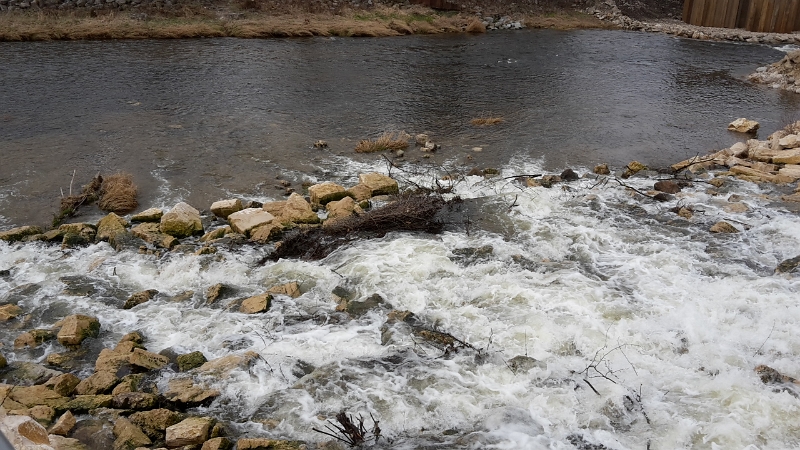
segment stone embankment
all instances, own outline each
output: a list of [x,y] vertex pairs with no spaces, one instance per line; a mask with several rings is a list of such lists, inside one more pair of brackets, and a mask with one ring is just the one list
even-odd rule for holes
[[748,79],[754,82],[768,85],[775,89],[781,89],[791,91],[796,93],[800,93],[800,49],[789,53],[782,59],[778,62],[757,69],[755,73],[751,74]]

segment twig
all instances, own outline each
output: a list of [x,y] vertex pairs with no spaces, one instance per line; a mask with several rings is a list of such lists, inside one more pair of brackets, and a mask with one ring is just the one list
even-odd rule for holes
[[653,199],[654,197],[631,186],[623,182],[618,178],[613,178],[622,186],[626,188],[630,189],[639,194],[648,198],[649,198]]
[[754,357],[758,355],[758,354],[764,346],[768,340],[771,336],[774,330],[776,321],[773,321],[772,329],[767,337],[761,345],[756,351],[753,355]]
[[69,196],[72,196],[72,188],[76,172],[76,169],[74,169],[70,183],[69,190]]

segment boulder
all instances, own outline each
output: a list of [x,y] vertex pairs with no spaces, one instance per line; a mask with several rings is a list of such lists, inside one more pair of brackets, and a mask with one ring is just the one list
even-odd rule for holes
[[800,165],[788,164],[778,170],[778,174],[786,177],[795,179],[795,181],[800,178]]
[[127,249],[132,250],[139,250],[145,243],[142,239],[135,236],[126,230],[125,232],[121,232],[109,237],[108,242],[112,248],[119,252]]
[[146,210],[136,214],[131,217],[131,222],[160,222],[163,215],[163,211],[159,208],[150,208]]
[[308,224],[319,223],[320,219],[314,211],[309,203],[300,195],[296,193],[292,193],[286,201],[274,202],[265,203],[262,207],[263,209],[276,217],[281,223],[286,224],[292,223],[299,224]]
[[778,144],[781,149],[794,149],[800,147],[800,136],[794,134],[790,134],[778,140]]
[[113,408],[138,411],[153,410],[158,404],[158,396],[154,394],[139,392],[128,392],[114,395],[112,402]]
[[298,441],[278,440],[262,438],[242,438],[237,441],[237,450],[302,450],[306,448],[306,444],[302,442]]
[[793,149],[789,150],[784,150],[777,153],[772,157],[772,162],[776,164],[789,164],[793,165],[800,164],[800,149]]
[[730,169],[730,172],[745,180],[758,183],[763,182],[779,184],[783,184],[790,183],[794,181],[791,177],[787,177],[782,175],[775,175],[752,168],[744,166],[735,166]]
[[14,449],[23,450],[28,449],[43,450],[52,449],[48,434],[45,428],[30,417],[20,415],[18,416],[4,416],[0,422],[0,430],[5,436]]
[[141,428],[150,438],[162,437],[167,428],[180,422],[182,418],[180,414],[166,409],[155,409],[150,411],[136,412],[129,417],[130,421]]
[[217,283],[209,288],[206,294],[206,303],[207,305],[211,304],[215,302],[219,299],[224,298],[231,295],[231,294],[235,293],[235,289],[225,284],[221,283]]
[[359,183],[366,186],[371,190],[371,196],[396,194],[399,193],[399,187],[397,181],[388,176],[377,173],[370,173],[366,174],[359,174]]
[[89,337],[98,337],[100,329],[100,324],[97,318],[83,315],[70,315],[63,320],[63,324],[57,335],[57,339],[62,345],[69,346],[75,346],[80,345],[83,340]]
[[800,264],[800,255],[783,261],[776,267],[776,272],[781,273],[788,273],[795,272]]
[[119,352],[108,349],[102,349],[95,362],[95,372],[108,372],[118,374],[125,369],[130,370],[130,352]]
[[43,365],[27,361],[17,361],[10,363],[2,377],[11,382],[22,385],[43,384],[52,378],[63,374],[62,372],[48,368]]
[[295,298],[300,297],[301,293],[298,282],[291,282],[285,284],[274,286],[268,289],[267,292],[271,294],[282,295],[286,295]]
[[594,173],[600,175],[608,175],[611,173],[609,168],[607,164],[601,164],[596,166],[595,166],[593,170]]
[[35,226],[25,226],[21,227],[15,228],[0,233],[0,240],[10,242],[15,242],[23,240],[26,237],[35,235],[42,234],[42,228]]
[[52,422],[55,415],[55,411],[52,407],[44,405],[37,405],[28,409],[26,416],[27,415],[32,418],[44,426],[49,426]]
[[728,130],[743,133],[755,133],[759,129],[760,125],[757,121],[749,120],[745,118],[740,118],[735,120],[728,125]]
[[747,143],[742,142],[738,142],[730,147],[730,152],[734,157],[743,158],[747,158],[749,153],[750,147]]
[[189,406],[205,405],[210,403],[215,398],[219,396],[220,392],[216,390],[206,388],[200,385],[195,385],[192,379],[174,379],[169,381],[166,392],[164,392],[164,396],[167,400]]
[[59,228],[59,233],[63,236],[70,234],[78,235],[81,238],[87,242],[91,242],[95,240],[97,228],[94,224],[84,223],[72,223],[68,224],[62,224]]
[[11,320],[23,314],[23,309],[13,304],[5,304],[0,306],[0,322],[3,322]]
[[207,440],[202,446],[201,450],[230,450],[233,446],[232,442],[228,438],[222,437],[218,437]]
[[723,211],[730,213],[744,213],[748,211],[749,207],[745,203],[739,202],[733,202],[723,206]]
[[0,369],[7,367],[8,363],[6,358],[1,354],[0,355]]
[[198,445],[202,444],[210,438],[211,430],[215,423],[215,419],[208,417],[190,417],[166,429],[166,445],[169,447],[176,447],[188,445]]
[[128,223],[123,218],[112,212],[100,220],[97,225],[97,231],[95,239],[98,241],[108,241],[120,233],[125,233]]
[[368,200],[372,197],[372,189],[364,184],[357,184],[347,190],[347,194],[351,197],[357,202],[362,202]]
[[55,331],[44,329],[35,329],[27,332],[23,333],[16,338],[14,342],[14,348],[19,349],[27,347],[34,348],[54,338],[55,338]]
[[631,161],[626,167],[626,169],[621,176],[624,178],[628,178],[637,173],[643,170],[647,169],[647,166],[637,161]]
[[78,395],[94,395],[111,393],[111,390],[121,381],[114,372],[96,372],[81,381],[75,388],[74,392]]
[[161,355],[137,348],[129,355],[129,361],[132,365],[149,370],[154,370],[166,367],[169,363],[169,359],[165,356]]
[[348,195],[344,187],[331,182],[327,182],[311,186],[308,188],[311,204],[318,205],[324,205],[331,201],[340,200]]
[[56,450],[89,450],[89,447],[83,444],[80,440],[73,438],[69,438],[54,434],[49,435],[51,446]]
[[377,293],[362,300],[353,300],[341,302],[335,310],[347,312],[350,316],[355,317],[361,316],[372,310],[380,307],[385,308],[392,309],[391,305],[387,303],[385,299]]
[[62,410],[70,410],[74,413],[84,413],[94,409],[111,407],[113,396],[111,395],[77,395],[60,408]]
[[252,230],[250,234],[250,240],[256,242],[261,243],[265,243],[270,241],[279,237],[283,229],[283,225],[279,223],[274,222],[267,224],[258,227]]
[[133,294],[126,300],[123,306],[123,309],[130,309],[140,304],[147,302],[155,297],[159,292],[159,291],[152,289],[149,290],[141,291]]
[[66,397],[72,395],[76,387],[81,381],[78,377],[70,373],[65,373],[51,378],[43,384],[60,395]]
[[675,181],[669,180],[662,180],[655,183],[654,189],[658,191],[670,194],[675,194],[681,191],[680,186]]
[[180,355],[177,358],[177,362],[179,371],[184,372],[201,366],[207,362],[207,360],[201,351],[196,351],[191,353]]
[[68,403],[69,399],[60,395],[56,392],[42,385],[36,385],[32,386],[16,386],[6,394],[7,398],[25,406],[27,409],[39,405],[44,405],[59,409],[63,409],[64,405]]
[[273,297],[268,293],[248,298],[242,301],[239,311],[246,314],[253,314],[265,312],[270,308]]
[[48,433],[63,436],[67,436],[76,424],[77,422],[75,417],[70,411],[66,411],[56,422],[50,429]]
[[360,215],[364,212],[359,205],[350,197],[346,197],[340,200],[329,202],[326,206],[328,217],[325,224],[333,223],[335,220],[349,217],[356,214]]
[[116,438],[113,449],[116,450],[130,450],[139,447],[148,446],[153,443],[148,436],[138,427],[126,418],[119,418],[114,422],[113,433]]
[[195,370],[205,375],[221,378],[226,378],[233,370],[246,370],[259,358],[259,354],[252,351],[248,351],[241,354],[234,354],[219,358],[209,361]]
[[131,228],[130,232],[134,236],[139,238],[148,243],[152,244],[157,247],[170,249],[179,244],[179,240],[174,237],[161,232],[160,224],[155,222],[146,222]]
[[232,233],[233,231],[230,226],[225,226],[217,228],[205,234],[200,238],[200,242],[209,242],[214,240],[223,238],[227,234]]
[[234,232],[247,235],[251,230],[264,225],[269,224],[275,220],[275,216],[260,208],[248,208],[232,214],[228,217],[231,227]]
[[709,230],[713,233],[737,233],[740,231],[732,225],[724,221],[720,221],[713,225]]
[[187,237],[204,232],[200,216],[199,211],[186,203],[180,202],[174,206],[171,210],[162,216],[160,223],[160,229],[162,233],[179,238]]
[[216,216],[221,218],[226,219],[232,214],[240,211],[244,209],[242,203],[240,199],[229,199],[227,200],[221,200],[213,203],[210,208],[212,213]]
[[114,388],[111,393],[111,394],[115,396],[126,393],[138,391],[142,382],[145,378],[145,374],[140,373],[138,374],[129,374],[122,377],[119,383]]

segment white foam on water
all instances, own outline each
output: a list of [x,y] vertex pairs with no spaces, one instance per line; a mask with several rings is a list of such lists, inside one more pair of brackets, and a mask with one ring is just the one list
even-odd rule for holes
[[[604,184],[591,177],[550,189],[525,187],[505,177],[542,172],[537,162],[520,161],[492,180],[471,176],[455,184],[455,193],[466,199],[481,198],[497,222],[514,232],[449,231],[437,236],[394,233],[379,239],[358,241],[318,262],[283,261],[258,265],[265,249],[244,248],[205,256],[171,255],[161,258],[127,252],[114,253],[105,243],[66,253],[52,247],[0,243],[0,269],[14,267],[11,278],[0,278],[2,292],[26,283],[42,283],[43,289],[20,305],[27,309],[45,307],[48,302],[68,302],[76,312],[90,312],[100,318],[109,345],[129,330],[143,330],[149,350],[201,351],[210,359],[251,350],[262,356],[252,367],[211,383],[223,393],[207,411],[236,421],[241,431],[320,442],[328,438],[314,431],[341,410],[376,416],[392,448],[416,448],[431,442],[455,448],[569,448],[575,439],[609,448],[743,448],[778,449],[800,445],[800,429],[795,419],[800,403],[792,386],[764,385],[754,369],[762,363],[790,376],[800,376],[800,338],[794,328],[800,317],[797,301],[800,278],[772,273],[777,263],[800,252],[799,217],[770,204],[755,185],[736,182],[734,190],[751,209],[743,213],[726,212],[728,196],[708,194],[704,183],[694,183],[678,196],[696,212],[688,222],[669,210],[676,204],[651,202],[612,181]],[[448,354],[400,327],[384,342],[388,309],[377,309],[352,320],[335,315],[331,291],[338,285],[348,286],[359,300],[378,293],[395,309],[411,311],[430,329],[444,332],[475,348]],[[64,296],[58,276],[81,274],[127,293],[156,288],[166,297],[193,290],[193,299],[178,303],[162,297],[128,310],[93,298]],[[288,281],[299,281],[303,294],[297,299],[277,295],[268,313],[247,316],[219,305],[205,306],[205,291],[216,282],[234,285],[240,299]],[[743,232],[725,235],[708,233],[709,226],[726,218]],[[539,361],[528,368],[513,371],[512,358],[525,355]],[[624,182],[644,192],[652,187],[653,179],[633,178]],[[492,252],[472,257],[459,249],[490,246]],[[294,371],[299,360],[315,368],[308,376]]]

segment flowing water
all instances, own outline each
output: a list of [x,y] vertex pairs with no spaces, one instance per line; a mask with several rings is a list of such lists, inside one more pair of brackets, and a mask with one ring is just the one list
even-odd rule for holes
[[[0,302],[17,302],[30,316],[0,328],[1,351],[10,360],[41,360],[59,344],[17,352],[10,345],[21,329],[49,326],[70,312],[98,316],[103,330],[96,343],[111,347],[125,333],[141,329],[150,351],[202,352],[210,359],[251,350],[261,355],[252,368],[207,381],[222,393],[210,406],[194,411],[227,420],[235,434],[323,442],[329,438],[314,431],[343,410],[379,420],[383,432],[377,448],[615,449],[734,448],[782,449],[800,446],[799,399],[793,384],[764,385],[754,369],[763,363],[789,376],[800,376],[798,276],[773,273],[777,263],[800,254],[800,218],[775,200],[776,191],[735,180],[718,189],[698,180],[666,204],[646,200],[613,181],[590,177],[549,189],[523,187],[512,178],[571,165],[582,174],[596,161],[619,166],[633,158],[659,166],[736,141],[723,127],[738,115],[757,118],[768,133],[798,112],[800,98],[747,84],[740,77],[781,54],[767,47],[688,41],[635,32],[545,32],[368,40],[322,39],[275,41],[219,40],[164,42],[3,44],[0,49],[4,119],[0,200],[6,228],[41,217],[30,210],[51,200],[53,190],[68,185],[72,170],[130,170],[142,187],[145,207],[186,199],[200,208],[226,195],[265,199],[281,196],[272,189],[274,176],[354,184],[357,173],[388,170],[378,157],[352,155],[352,144],[360,138],[387,129],[430,132],[443,146],[430,168],[411,148],[402,177],[429,184],[433,175],[471,165],[500,167],[500,177],[467,176],[452,186],[470,208],[469,223],[453,223],[440,235],[398,233],[354,243],[317,262],[290,260],[260,263],[268,249],[256,246],[221,248],[215,255],[116,253],[105,243],[74,250],[37,244],[0,244]],[[247,315],[204,303],[205,290],[218,282],[234,286],[240,299],[290,280],[300,282],[301,297],[277,296],[267,314]],[[331,291],[343,286],[358,300],[378,294],[388,303],[356,318],[336,311]],[[457,337],[457,351],[446,351],[390,317],[390,310],[411,311],[425,328]],[[495,129],[472,129],[467,120],[481,113],[504,116],[507,122]],[[158,289],[159,297],[129,310],[119,308],[127,296],[143,289]],[[741,234],[710,234],[707,228],[721,219],[736,224]],[[652,188],[654,174],[629,179],[628,184],[644,191]],[[679,205],[692,207],[695,215],[687,221],[670,210]],[[307,149],[317,137],[330,141],[331,150]],[[730,209],[734,193],[748,210]],[[84,289],[64,289],[77,278]],[[166,371],[160,383],[180,375]]]

